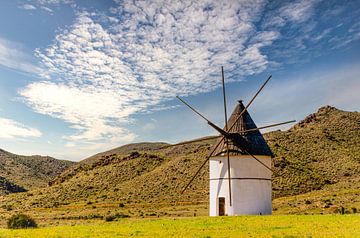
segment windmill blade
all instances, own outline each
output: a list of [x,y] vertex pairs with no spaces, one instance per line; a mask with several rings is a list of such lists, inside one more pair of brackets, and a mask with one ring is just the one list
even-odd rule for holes
[[[271,74],[254,96],[246,106],[242,112],[241,110],[241,112],[233,123],[230,127],[228,131],[229,131],[234,127],[237,122],[245,112],[265,86],[271,78],[272,77]],[[214,148],[212,151],[203,163],[199,168],[187,185],[185,187],[181,193],[182,195],[188,187],[193,181],[196,177],[197,175],[205,165],[212,155],[217,148],[223,141],[225,137],[223,137]],[[177,98],[190,108],[209,123],[210,121],[194,109],[179,97],[177,95]],[[259,162],[272,171],[271,168],[270,168],[257,159],[257,158],[249,153],[248,154],[254,158]]]
[[184,188],[181,193],[182,195],[185,191],[190,185],[196,177],[198,174],[208,161],[218,147],[222,142],[223,142],[224,138],[223,136],[222,138],[217,144],[207,157],[199,168],[188,183]]
[[231,179],[230,166],[231,168],[230,163],[230,156],[229,151],[228,140],[226,139],[227,154],[227,158],[228,180],[229,198],[230,202],[229,204],[231,208],[232,204],[232,200],[231,185]]
[[[170,145],[168,145],[158,148],[160,149],[164,149],[173,147],[183,145],[199,142],[204,141],[211,140],[222,137],[222,135],[216,136],[218,135],[212,135],[214,136],[210,136],[203,138],[192,140],[182,142]],[[290,121],[279,123],[269,125],[256,128],[242,131],[238,132],[240,133],[245,133],[262,129],[273,127],[290,123],[296,122],[296,120],[291,120],[293,121]]]
[[200,116],[201,117],[208,122],[209,122],[209,120],[199,112],[191,106],[184,100],[178,96],[175,97],[178,99],[184,104],[188,107],[194,112]]
[[246,106],[240,113],[236,119],[230,127],[228,131],[230,131],[235,125],[241,117],[247,110],[252,103],[262,90],[271,78],[272,76],[271,74],[268,78],[260,88],[250,101]]
[[219,136],[215,135],[213,136],[209,136],[205,138],[203,138],[187,141],[182,142],[170,145],[167,145],[159,148],[159,149],[163,149],[177,146],[189,144],[203,141],[211,140],[222,137],[221,135]]
[[[184,188],[181,193],[182,195],[185,191],[190,185],[194,180],[198,174],[208,161],[220,144],[224,141],[225,137],[222,137],[222,138],[215,146],[211,152],[207,157],[199,168],[188,183]],[[257,158],[246,150],[242,148],[243,151],[249,155],[258,162],[273,173],[273,170],[265,164],[262,162]]]
[[176,96],[179,100],[192,110],[194,112],[204,119],[205,121],[206,119],[207,123],[221,134],[226,137],[229,138],[229,134],[225,131],[213,123],[199,112],[191,106],[184,100],[182,99],[178,96]]
[[220,133],[222,135],[226,137],[226,138],[230,138],[229,133],[228,133],[235,125],[241,117],[247,110],[255,99],[259,94],[268,82],[272,77],[272,75],[270,75],[260,88],[253,97],[243,110],[242,110],[228,130],[225,131],[221,129],[221,128],[217,126],[209,120],[199,112],[189,105],[186,101],[182,99],[178,96],[175,97],[179,99],[179,100],[187,106],[193,111],[205,120],[207,121],[207,123]]
[[[225,139],[226,146],[227,150],[227,163],[228,179],[228,183],[230,206],[232,206],[231,186],[231,176],[230,167],[231,169],[230,163],[229,146],[228,139]],[[227,116],[227,112],[226,93],[225,86],[224,71],[222,66],[221,68],[222,74],[222,78],[223,96],[224,109],[225,127],[225,131],[228,131],[228,125],[227,121],[228,121]]]
[[227,117],[227,110],[226,95],[225,87],[224,76],[224,72],[223,67],[221,67],[222,73],[222,79],[223,95],[224,111],[225,124],[225,128],[226,132],[228,130]]
[[273,124],[269,125],[256,128],[246,130],[238,132],[241,133],[245,133],[253,131],[259,131],[257,130],[268,128],[277,126],[291,123],[296,122],[296,120],[290,120],[292,121],[288,121],[280,123]]
[[272,76],[271,74],[268,78],[260,88],[250,101],[243,111],[246,111],[248,108],[252,103],[255,99],[265,86],[271,78]]
[[258,162],[273,173],[273,170],[268,166],[262,162],[252,154],[250,153],[246,150],[242,148],[240,149],[245,150],[243,151],[249,155]]

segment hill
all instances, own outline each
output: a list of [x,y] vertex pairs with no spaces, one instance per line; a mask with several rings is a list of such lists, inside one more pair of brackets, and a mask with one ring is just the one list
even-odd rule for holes
[[65,170],[75,163],[74,162],[54,159],[54,158],[47,156],[40,156],[36,155],[32,156],[23,156],[14,154],[0,149],[0,194],[6,194],[14,192],[19,192],[29,190],[40,187],[45,187],[48,183]]
[[[182,189],[201,164],[215,142],[214,139],[189,144],[163,148],[164,143],[143,143],[124,146],[91,157],[70,168],[55,179],[50,187],[32,191],[30,197],[27,193],[8,196],[0,198],[0,202],[15,208],[38,210],[45,207],[52,208],[53,216],[71,218],[76,214],[82,217],[95,216],[117,210],[125,211],[131,215],[137,216],[168,215],[191,216],[195,214],[206,215],[208,203],[208,165],[206,165],[198,177],[185,193],[181,194]],[[337,212],[340,206],[356,206],[360,207],[358,192],[360,177],[360,113],[343,111],[329,106],[320,108],[316,113],[310,115],[287,131],[274,131],[264,135],[274,154],[273,165],[274,170],[273,185],[274,207],[275,213],[291,213],[311,211],[315,213],[328,213]],[[321,196],[331,196],[331,202],[323,201]]]
[[273,183],[273,189],[276,197],[287,195],[294,195],[321,189],[325,186],[360,177],[360,113],[356,112],[348,112],[342,111],[330,106],[319,108],[318,112],[310,115],[289,130],[284,132],[277,131],[266,134],[265,137],[276,157],[273,161],[275,171]]

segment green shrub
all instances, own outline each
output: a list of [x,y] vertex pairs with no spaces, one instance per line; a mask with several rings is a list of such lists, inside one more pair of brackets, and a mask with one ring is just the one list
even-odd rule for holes
[[34,219],[33,219],[27,215],[23,214],[16,214],[9,218],[7,222],[7,226],[9,229],[13,229],[30,228],[36,228],[37,226],[37,225]]

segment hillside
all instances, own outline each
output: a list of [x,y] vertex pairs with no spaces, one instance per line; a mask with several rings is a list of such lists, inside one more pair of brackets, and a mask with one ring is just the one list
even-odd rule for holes
[[333,107],[327,106],[319,109],[317,113],[311,114],[302,121],[286,132],[281,132],[277,131],[266,134],[265,137],[276,157],[273,161],[275,172],[273,184],[273,188],[275,196],[293,195],[323,188],[326,185],[335,184],[342,181],[360,177],[360,113],[356,112],[344,112]]
[[14,192],[17,192],[34,189],[34,188],[43,187],[47,186],[48,182],[52,180],[61,173],[75,163],[74,162],[54,159],[54,158],[46,156],[23,156],[14,154],[0,149],[0,194],[6,194]]
[[4,177],[0,177],[0,194],[4,195],[5,194],[20,192],[24,192],[27,191],[27,190],[9,181],[5,178]]
[[[339,110],[333,107],[328,106],[320,108],[316,113],[310,115],[287,131],[274,131],[264,135],[275,156],[273,160],[274,173],[273,188],[275,197],[300,194],[314,190],[320,189],[326,185],[336,183],[360,175],[360,153],[359,149],[360,139],[360,114],[356,112],[347,112]],[[133,163],[135,168],[143,174],[146,169],[141,166],[148,166],[147,161],[151,161],[154,167],[151,166],[152,175],[161,176],[156,173],[160,172],[167,177],[171,175],[174,180],[180,175],[172,174],[177,171],[181,174],[189,176],[194,173],[195,164],[200,164],[215,140],[211,140],[170,148],[156,150],[167,144],[159,143],[143,144],[145,143],[127,145],[110,151],[99,154],[83,161],[76,167],[61,176],[56,180],[67,181],[66,176],[70,178],[69,174],[82,169],[97,174],[105,165],[110,171],[114,170],[111,166],[121,165],[123,169]],[[125,174],[118,174],[122,179],[131,180],[139,175],[125,169]],[[184,181],[170,183],[174,186],[179,186]],[[158,170],[152,171],[156,166],[165,165]],[[202,176],[206,176],[206,168]]]
[[[30,196],[25,193],[0,198],[0,203],[8,204],[15,208],[30,209],[60,207],[58,212],[52,216],[70,217],[80,212],[88,215],[108,213],[113,209],[119,209],[119,203],[127,213],[137,216],[156,215],[192,215],[196,213],[205,215],[208,204],[208,165],[206,165],[198,177],[185,193],[181,194],[182,189],[203,161],[215,141],[215,139],[167,148],[162,148],[166,143],[143,143],[129,145],[93,156],[70,168],[55,179],[50,187],[32,191]],[[311,208],[313,212],[331,213],[342,206],[360,205],[358,192],[360,177],[360,113],[342,111],[330,106],[320,108],[316,113],[310,115],[287,131],[274,131],[264,135],[275,155],[273,162],[274,173],[273,178],[273,189],[274,203],[274,211],[281,213],[305,212]],[[321,197],[311,194],[323,194],[322,192],[332,196],[330,205],[321,201]],[[306,195],[312,198],[311,202],[306,202]],[[305,196],[291,202],[297,196],[293,195]]]

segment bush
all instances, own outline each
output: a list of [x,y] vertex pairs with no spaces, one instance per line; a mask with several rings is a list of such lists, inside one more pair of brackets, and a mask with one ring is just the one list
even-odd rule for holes
[[105,217],[105,221],[109,222],[112,221],[116,220],[120,218],[128,218],[129,216],[130,215],[119,213],[115,213],[117,214],[107,216]]
[[105,217],[105,221],[109,222],[114,220],[117,218],[115,216],[111,215]]
[[7,226],[9,229],[13,229],[30,228],[36,228],[37,226],[37,225],[34,219],[33,219],[27,215],[23,214],[16,214],[9,218],[7,222]]
[[357,208],[355,207],[353,207],[351,208],[353,213],[356,214],[357,212]]

